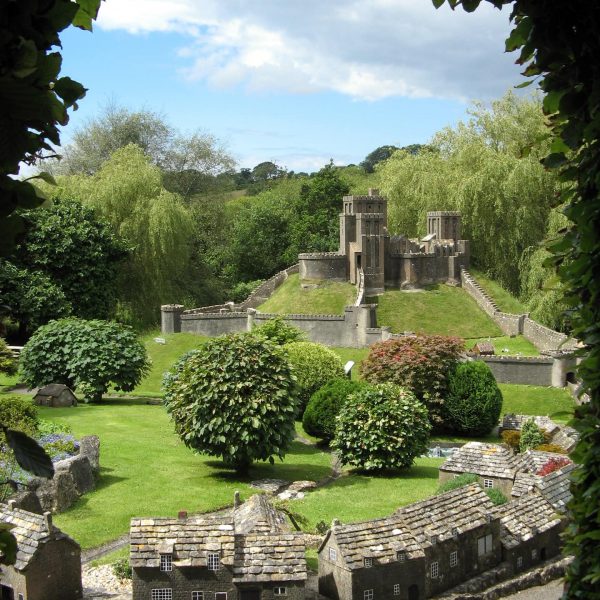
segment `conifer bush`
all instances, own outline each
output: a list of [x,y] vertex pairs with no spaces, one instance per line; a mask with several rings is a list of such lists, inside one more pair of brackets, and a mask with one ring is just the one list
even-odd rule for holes
[[482,361],[469,361],[460,363],[451,371],[448,381],[448,390],[443,407],[444,427],[454,432],[472,436],[478,436],[487,434],[497,425],[502,406],[503,398],[494,376],[487,364]]
[[86,401],[98,401],[111,385],[117,390],[130,391],[136,387],[149,369],[149,362],[145,348],[131,328],[115,322],[70,318],[53,321],[39,328],[29,340],[22,350],[20,358],[20,370],[23,381],[30,387],[39,387],[52,383],[62,383],[74,390],[78,389],[83,394]]
[[344,368],[341,358],[329,348],[317,343],[303,341],[290,343],[283,346],[299,386],[299,412],[301,416],[311,397],[315,392],[329,381],[344,376]]
[[221,458],[227,466],[241,473],[246,472],[254,460],[274,460],[274,455],[282,459],[294,435],[297,404],[297,389],[290,365],[284,352],[273,343],[253,334],[245,333],[216,337],[178,361],[163,380],[164,404],[175,425],[176,432],[187,446],[197,451]]
[[464,343],[460,338],[437,335],[420,335],[416,336],[404,336],[373,344],[367,357],[361,364],[360,371],[362,378],[371,383],[391,382],[410,390],[427,406],[433,425],[440,425],[442,421],[441,411],[448,384],[448,374],[458,362],[464,349]]
[[543,432],[535,422],[533,418],[531,418],[524,422],[521,429],[520,446],[519,445],[520,452],[524,452],[530,449],[533,449],[545,443],[545,440]]
[[367,471],[409,468],[413,463],[415,458],[426,452],[431,428],[426,407],[418,401],[413,393],[390,383],[365,387],[350,395],[337,419],[335,437],[330,446],[338,451],[342,464],[348,464]]
[[0,373],[4,373],[8,375],[14,375],[17,371],[18,363],[5,341],[4,339],[0,338]]
[[328,442],[332,440],[335,434],[336,418],[350,395],[366,385],[360,382],[353,381],[347,378],[330,380],[312,395],[309,401],[302,420],[304,430],[309,434]]

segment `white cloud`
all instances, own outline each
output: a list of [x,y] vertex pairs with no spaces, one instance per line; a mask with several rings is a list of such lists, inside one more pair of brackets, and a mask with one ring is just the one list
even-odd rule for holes
[[453,12],[445,5],[436,11],[429,0],[259,0],[106,0],[100,11],[99,26],[108,29],[123,29],[134,34],[161,31],[179,32],[184,36],[180,57],[188,62],[181,74],[191,80],[204,80],[217,87],[242,85],[251,90],[275,90],[299,93],[333,91],[362,100],[374,100],[394,96],[486,99],[498,96],[518,79],[513,56],[503,54],[504,39],[509,32],[508,11],[501,12],[483,3],[475,13]]

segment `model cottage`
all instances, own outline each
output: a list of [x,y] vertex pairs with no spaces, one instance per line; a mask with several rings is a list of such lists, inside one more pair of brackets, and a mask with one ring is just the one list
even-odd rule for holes
[[301,535],[290,532],[286,517],[272,507],[265,495],[256,495],[240,505],[237,494],[233,510],[212,514],[188,517],[186,513],[180,513],[179,518],[153,518],[131,519],[131,548],[130,561],[133,572],[133,600],[273,600],[281,598],[288,600],[300,600],[304,598],[304,589],[307,573],[304,542]]
[[17,543],[17,552],[15,565],[0,565],[0,599],[5,600],[80,600],[82,593],[81,570],[81,552],[78,544],[52,524],[51,514],[47,512],[41,515],[16,508],[13,500],[6,504],[0,504],[0,522],[10,524]]

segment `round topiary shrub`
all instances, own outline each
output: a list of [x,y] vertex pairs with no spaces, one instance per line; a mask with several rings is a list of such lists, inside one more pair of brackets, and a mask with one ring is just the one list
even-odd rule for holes
[[464,349],[464,342],[459,338],[436,335],[420,335],[416,336],[405,336],[373,344],[367,357],[361,364],[360,370],[362,378],[371,383],[391,382],[410,390],[428,407],[431,422],[436,425],[441,424],[442,418],[441,410],[446,393],[448,374],[458,362]]
[[309,434],[328,442],[332,440],[335,434],[336,418],[346,401],[349,395],[357,391],[366,385],[365,383],[353,381],[347,378],[330,380],[312,395],[304,412],[302,421],[304,430]]
[[451,371],[448,381],[448,390],[443,407],[444,426],[451,431],[465,435],[476,436],[484,435],[490,432],[498,423],[503,401],[502,394],[493,374],[487,364],[481,361],[468,361],[460,363]]
[[[31,436],[37,435],[39,422],[37,409],[30,398],[14,395],[8,396],[0,396],[0,424],[9,429],[20,431]],[[0,429],[0,443],[3,438],[2,432]]]
[[418,401],[413,393],[393,384],[382,384],[374,386],[367,386],[349,396],[343,410],[337,417],[335,436],[331,446],[338,451],[342,464],[349,464],[368,471],[386,469],[410,467],[416,457],[426,453],[431,428],[426,407]]
[[336,353],[321,344],[310,342],[294,342],[285,345],[284,348],[299,386],[300,416],[304,411],[312,394],[332,379],[344,377],[344,369],[342,361]]
[[149,362],[145,348],[131,328],[115,322],[70,318],[53,321],[38,329],[23,348],[20,358],[21,378],[30,387],[39,387],[52,383],[61,383],[82,392],[86,401],[98,401],[111,385],[117,390],[130,391],[136,387],[148,370]]
[[298,328],[288,323],[279,315],[266,321],[253,330],[253,334],[266,338],[279,345],[283,345],[294,342],[301,341],[304,339],[304,332]]
[[163,380],[164,403],[175,424],[175,430],[187,446],[201,452],[222,458],[225,464],[241,472],[247,471],[252,461],[259,460],[274,462],[273,456],[283,457],[294,434],[294,419],[297,408],[296,384],[287,358],[278,346],[254,334],[235,334],[213,339],[178,362]]

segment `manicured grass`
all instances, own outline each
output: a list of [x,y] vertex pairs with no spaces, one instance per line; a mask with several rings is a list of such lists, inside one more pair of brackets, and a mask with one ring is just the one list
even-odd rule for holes
[[124,547],[109,553],[96,560],[91,561],[91,566],[96,567],[102,565],[111,564],[115,562],[120,559],[125,558],[129,559],[130,547],[128,543]]
[[351,360],[355,363],[352,369],[351,376],[353,380],[359,379],[359,370],[360,364],[367,356],[369,352],[369,348],[354,348],[332,347],[330,349],[340,356],[344,364]]
[[[465,345],[467,349],[471,349],[477,341],[491,341],[494,346],[496,355],[501,355],[512,356],[516,355],[529,356],[539,356],[539,351],[532,343],[522,336],[517,336],[513,337],[507,336],[501,336],[497,337],[485,337],[473,339],[465,339]],[[504,349],[508,349],[508,352],[503,352]]]
[[529,312],[526,306],[517,298],[508,291],[503,288],[500,284],[486,276],[482,273],[475,270],[469,269],[469,272],[474,276],[476,280],[492,299],[493,299],[500,310],[507,313],[521,314]]
[[[293,274],[281,285],[267,301],[257,308],[262,312],[267,313],[290,314],[324,314],[341,315],[345,307],[354,303],[356,295],[356,287],[349,283],[328,282],[313,282],[317,287],[301,288],[299,274]],[[312,285],[313,281],[304,283]]]
[[86,548],[114,539],[128,531],[130,518],[134,516],[172,516],[184,508],[191,512],[212,510],[232,502],[234,490],[239,490],[245,498],[255,492],[248,485],[251,480],[262,478],[282,478],[290,481],[302,479],[318,480],[330,474],[330,455],[295,441],[283,462],[276,460],[275,464],[258,463],[252,467],[249,476],[241,480],[232,472],[225,469],[220,461],[212,457],[195,454],[184,446],[176,435],[163,407],[145,404],[140,400],[105,401],[101,403],[62,409],[39,409],[43,418],[69,424],[77,436],[97,433],[101,441],[101,476],[97,489],[81,498],[75,506],[55,518],[57,525]]
[[390,326],[394,333],[408,332],[449,335],[466,338],[495,337],[503,335],[498,327],[477,305],[463,288],[441,285],[433,285],[423,290],[413,291],[387,290],[383,295],[371,300],[378,303],[378,324]]
[[18,375],[14,375],[0,374],[0,391],[10,388],[14,386],[18,383]]
[[575,405],[573,398],[566,389],[537,386],[510,384],[499,384],[504,399],[502,409],[502,414],[513,413],[520,414],[548,416],[558,423],[565,423],[572,419]]
[[331,484],[313,491],[303,499],[293,502],[294,510],[305,516],[308,522],[307,528],[312,531],[318,522],[323,521],[329,525],[334,517],[345,523],[360,521],[387,516],[400,506],[421,500],[434,494],[438,486],[438,468],[445,459],[429,458],[418,458],[412,468],[404,472],[372,476],[353,472],[340,478]]

